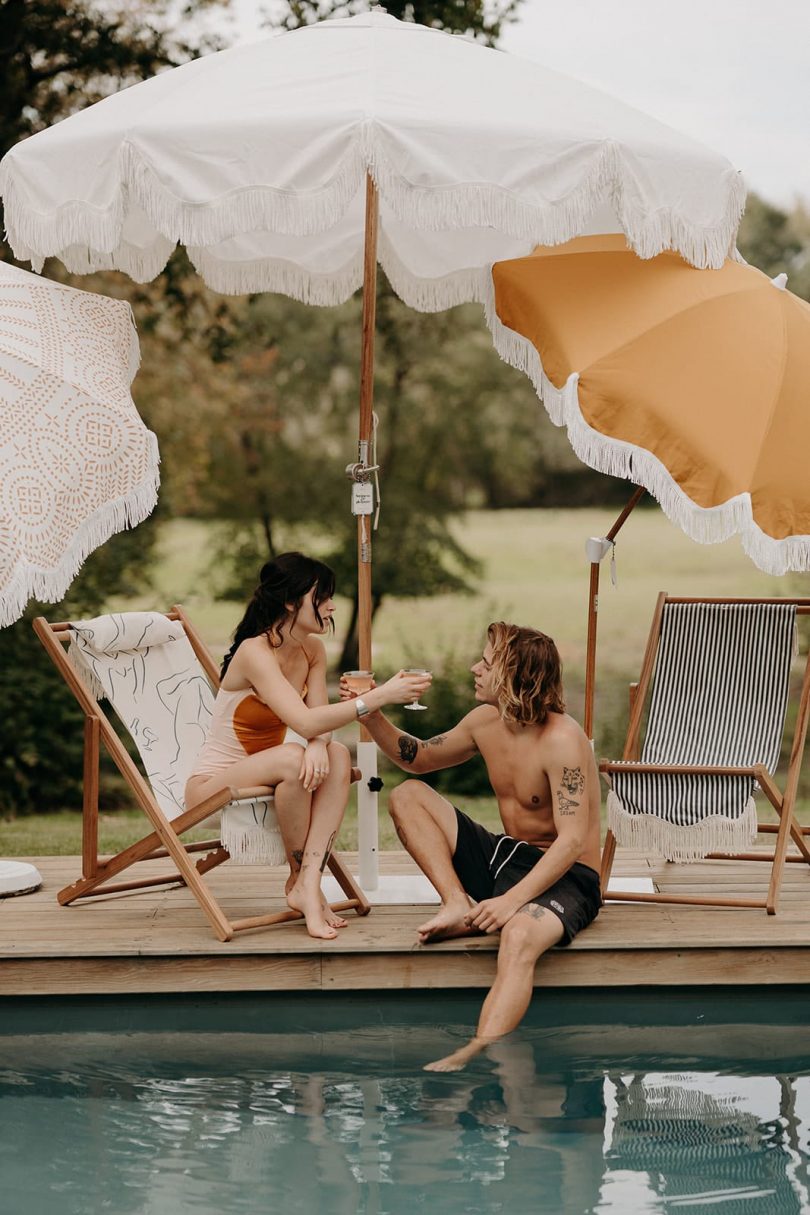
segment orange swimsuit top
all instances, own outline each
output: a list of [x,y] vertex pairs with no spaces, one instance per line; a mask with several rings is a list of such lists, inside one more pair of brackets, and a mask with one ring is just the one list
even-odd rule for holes
[[[208,735],[194,765],[192,776],[212,776],[249,755],[277,746],[284,742],[288,727],[269,706],[250,689],[228,690],[220,688],[216,697]],[[305,699],[307,691],[306,685],[301,694]]]

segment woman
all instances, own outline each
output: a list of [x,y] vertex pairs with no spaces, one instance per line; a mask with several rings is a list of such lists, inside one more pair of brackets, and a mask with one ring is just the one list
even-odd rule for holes
[[[186,806],[191,808],[226,787],[274,786],[275,806],[291,869],[286,892],[289,906],[304,915],[308,932],[316,938],[332,939],[347,922],[332,912],[321,894],[320,881],[345,810],[350,783],[350,757],[345,745],[331,741],[331,731],[385,705],[411,702],[429,686],[430,676],[399,673],[360,699],[329,705],[326,684],[326,652],[321,636],[334,626],[334,573],[324,564],[295,552],[283,554],[262,567],[260,580],[224,660],[210,730],[185,789]],[[306,745],[284,741],[288,727],[307,740]]]

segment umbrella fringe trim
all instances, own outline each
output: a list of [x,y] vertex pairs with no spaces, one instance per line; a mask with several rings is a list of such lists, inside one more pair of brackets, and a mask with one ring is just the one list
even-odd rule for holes
[[115,534],[138,525],[150,515],[157,503],[160,477],[157,438],[152,432],[148,432],[151,448],[147,474],[139,485],[127,494],[98,508],[77,528],[71,544],[56,566],[46,570],[28,563],[24,558],[19,561],[10,578],[0,590],[0,627],[7,627],[21,617],[31,599],[51,603],[60,601],[88,557]]
[[[718,267],[734,249],[735,234],[745,205],[745,185],[736,170],[727,170],[724,213],[716,223],[703,225],[689,221],[669,208],[646,209],[639,203],[637,178],[625,167],[621,146],[613,141],[603,142],[589,171],[564,199],[535,203],[522,199],[513,191],[487,183],[472,182],[425,188],[406,181],[390,164],[376,142],[373,122],[365,123],[344,160],[327,183],[304,194],[268,186],[255,186],[227,192],[208,204],[189,203],[168,191],[150,164],[127,142],[120,149],[121,184],[115,197],[105,210],[72,200],[51,213],[37,212],[29,203],[13,174],[13,152],[0,167],[0,192],[4,200],[7,227],[16,256],[41,269],[45,256],[57,256],[76,274],[111,268],[124,270],[138,281],[147,281],[161,271],[178,241],[196,250],[223,241],[236,234],[261,229],[305,236],[328,230],[346,212],[370,172],[386,205],[409,227],[432,231],[486,226],[533,244],[560,244],[581,233],[601,203],[610,202],[634,252],[646,259],[672,247],[699,268]],[[252,289],[284,290],[285,275],[296,287],[296,299],[306,292],[313,302],[334,302],[323,283],[301,286],[306,280],[327,279],[302,270],[291,276],[287,263],[272,258],[264,264],[268,277],[260,283],[251,278]],[[142,207],[159,235],[147,249],[120,243],[128,195]],[[217,260],[217,290],[235,294],[247,277],[245,270]],[[460,281],[455,277],[444,307],[463,301],[458,295]],[[344,270],[336,272],[340,285],[330,291],[347,290]],[[424,280],[411,276],[411,289],[418,295]],[[441,296],[438,284],[432,285],[436,300]]]
[[627,441],[615,439],[592,428],[583,418],[578,397],[578,373],[572,373],[562,388],[557,388],[546,376],[539,353],[528,339],[505,326],[497,315],[492,273],[487,275],[484,305],[485,317],[497,352],[504,361],[526,375],[532,382],[552,422],[559,427],[565,427],[573,450],[580,460],[594,470],[641,485],[656,499],[667,517],[697,543],[706,544],[720,543],[739,533],[742,549],[763,572],[780,577],[789,571],[806,572],[810,570],[810,536],[795,535],[776,539],[764,533],[754,519],[750,493],[746,492],[713,507],[701,507],[680,487],[657,455]]
[[620,846],[655,853],[674,863],[686,863],[699,860],[712,852],[735,853],[750,846],[756,838],[758,825],[755,800],[751,798],[747,801],[741,816],[735,819],[720,815],[709,816],[692,825],[682,825],[669,822],[656,815],[630,812],[612,789],[607,796],[607,824]]

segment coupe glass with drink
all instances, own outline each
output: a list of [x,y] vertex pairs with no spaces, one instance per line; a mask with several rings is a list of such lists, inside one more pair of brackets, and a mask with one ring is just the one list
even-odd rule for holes
[[357,697],[371,690],[373,683],[373,672],[362,670],[344,671],[342,677],[350,691]]
[[[405,709],[417,711],[427,709],[427,706],[420,703],[418,698],[413,702],[407,703],[403,706]],[[405,674],[420,675],[430,675],[429,671],[423,668],[406,668],[404,671]]]

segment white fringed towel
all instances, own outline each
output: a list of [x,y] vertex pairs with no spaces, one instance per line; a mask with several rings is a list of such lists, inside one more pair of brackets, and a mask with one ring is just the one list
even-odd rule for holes
[[[215,695],[180,623],[153,611],[114,614],[71,623],[71,641],[68,656],[75,670],[96,699],[107,698],[131,735],[137,747],[158,805],[170,821],[185,811],[184,788],[210,724]],[[271,796],[233,803],[221,812],[220,838],[236,863],[282,864],[286,856]]]
[[[795,604],[756,604],[678,603],[665,605],[648,726],[641,760],[642,764],[750,766],[761,763],[773,774],[778,762],[787,704],[796,615]],[[608,824],[620,845],[658,853],[673,861],[693,861],[711,852],[736,852],[749,846],[758,831],[751,776],[711,776],[633,772],[630,763],[626,771],[614,771],[607,804]]]

